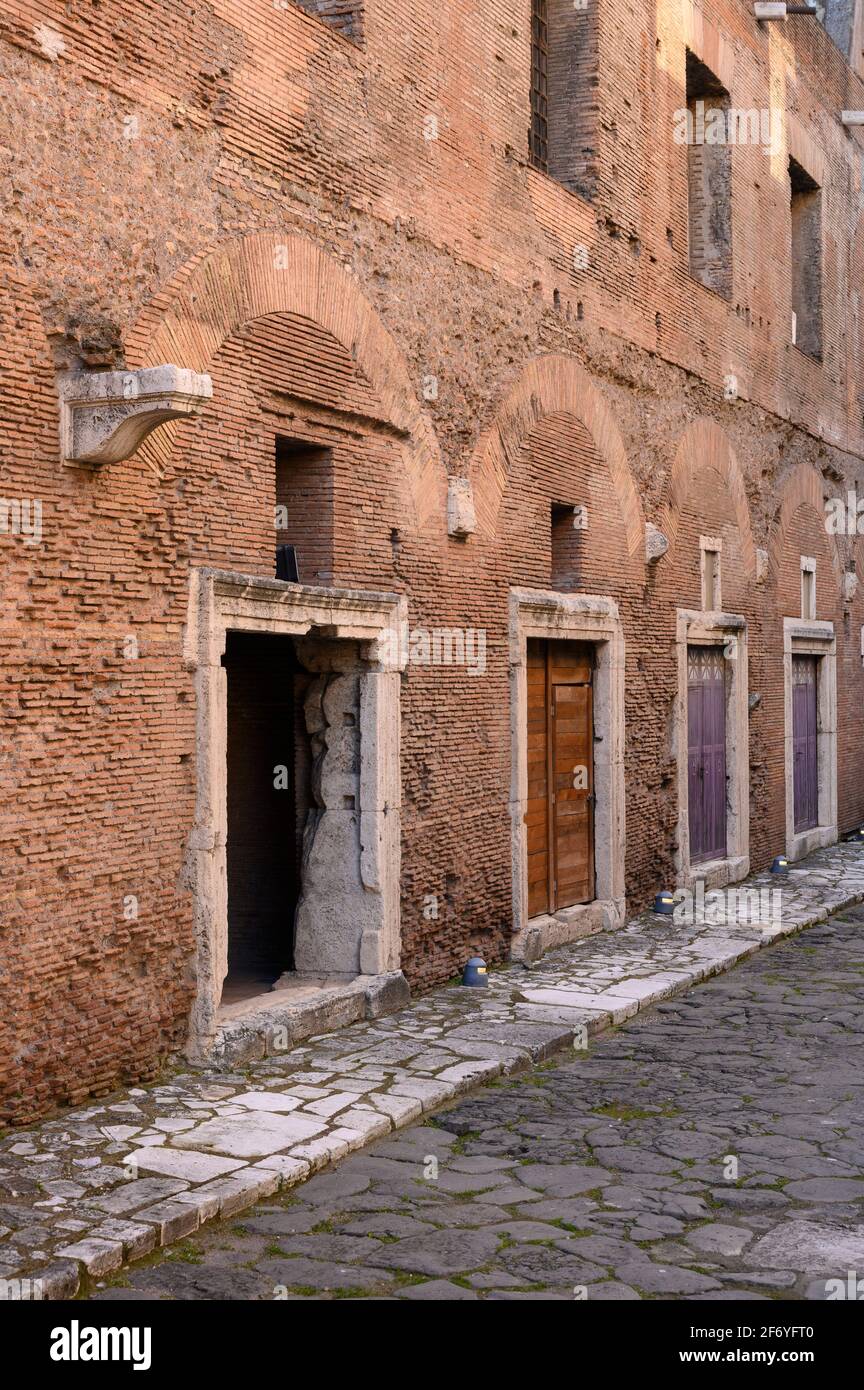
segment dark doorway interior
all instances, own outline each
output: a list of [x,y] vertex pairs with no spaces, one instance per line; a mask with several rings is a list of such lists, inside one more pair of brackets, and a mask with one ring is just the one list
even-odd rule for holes
[[223,1004],[264,993],[284,971],[293,969],[294,916],[301,884],[301,844],[307,797],[308,763],[302,720],[302,692],[308,678],[300,670],[291,638],[285,636],[229,631],[223,663],[227,673],[227,786],[228,972],[223,991]]

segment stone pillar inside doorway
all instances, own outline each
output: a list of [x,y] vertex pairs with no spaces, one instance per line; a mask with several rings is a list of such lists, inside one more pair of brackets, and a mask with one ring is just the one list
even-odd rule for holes
[[354,642],[307,640],[297,642],[299,661],[315,675],[306,692],[304,714],[312,760],[310,796],[311,805],[303,832],[301,894],[296,913],[294,979],[305,976],[351,978],[365,971],[363,939],[377,936],[382,910],[380,892],[364,884],[361,814],[361,772],[363,761],[373,750],[360,744],[372,735],[362,727],[363,683],[377,678],[364,667]]

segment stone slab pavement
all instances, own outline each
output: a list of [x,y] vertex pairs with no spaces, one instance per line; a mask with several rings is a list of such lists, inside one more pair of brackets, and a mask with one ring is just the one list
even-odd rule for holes
[[349,1027],[235,1071],[178,1071],[164,1084],[126,1090],[28,1129],[8,1131],[0,1141],[0,1297],[67,1298],[164,1246],[186,1239],[209,1221],[234,1215],[311,1177],[317,1171],[505,1075],[525,1070],[567,1047],[587,1062],[588,1038],[728,968],[765,947],[864,899],[864,847],[850,842],[816,853],[780,880],[764,873],[737,887],[782,891],[781,918],[722,924],[678,921],[645,913],[617,932],[600,933],[551,954],[529,970],[516,965],[491,972],[488,991],[440,988],[389,1017]]
[[362,1298],[398,1300],[752,1300],[864,1299],[864,908],[857,906],[674,1000],[665,1001],[598,1039],[589,1051],[565,1053],[514,1078],[500,1078],[481,1090],[231,1221],[214,1223],[173,1249],[107,1279],[91,1296],[97,1300],[275,1300]]

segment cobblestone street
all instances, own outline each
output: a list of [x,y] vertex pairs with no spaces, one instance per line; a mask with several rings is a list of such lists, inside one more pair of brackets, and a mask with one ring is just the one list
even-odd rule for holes
[[825,1299],[826,1281],[864,1270],[864,1117],[861,1050],[864,1045],[864,908],[853,908],[638,1016],[579,1052],[492,1084],[423,1125],[416,1124],[234,1220],[210,1226],[174,1248],[114,1277],[92,1295],[97,1299],[251,1299],[355,1297],[415,1299]]

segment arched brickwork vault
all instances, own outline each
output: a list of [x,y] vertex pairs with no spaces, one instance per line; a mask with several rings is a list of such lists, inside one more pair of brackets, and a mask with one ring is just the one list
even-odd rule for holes
[[741,558],[747,581],[755,578],[755,553],[749,508],[741,468],[725,432],[711,418],[702,418],[689,425],[681,437],[670,472],[664,505],[659,522],[660,529],[666,534],[673,552],[679,537],[682,520],[694,487],[698,487],[700,476],[713,472],[720,477],[737,527]]
[[[412,523],[419,528],[444,523],[446,476],[434,429],[417,401],[414,385],[401,352],[350,272],[316,245],[302,237],[266,231],[239,238],[207,250],[189,262],[144,311],[128,338],[127,353],[129,364],[136,367],[172,362],[205,373],[224,340],[250,321],[281,312],[304,317],[321,326],[349,349],[358,367],[377,393],[384,416],[404,438],[402,453]],[[170,424],[151,437],[143,448],[152,464],[164,464],[172,450],[174,429]]]
[[607,465],[622,517],[628,554],[633,558],[644,553],[644,522],[639,497],[632,478],[622,438],[610,409],[586,371],[575,359],[559,355],[549,355],[531,360],[502,396],[497,397],[492,418],[482,431],[469,462],[469,475],[474,488],[478,529],[483,536],[492,538],[497,532],[502,501],[516,467],[521,444],[544,418],[556,415],[571,415],[587,429],[597,451]]
[[834,537],[829,534],[825,522],[825,498],[823,481],[820,475],[811,465],[802,462],[791,471],[779,488],[780,503],[769,543],[769,563],[773,577],[776,581],[782,557],[794,519],[802,507],[810,512],[815,538],[823,543],[821,549],[830,557],[835,579],[838,587],[842,579],[843,566]]

